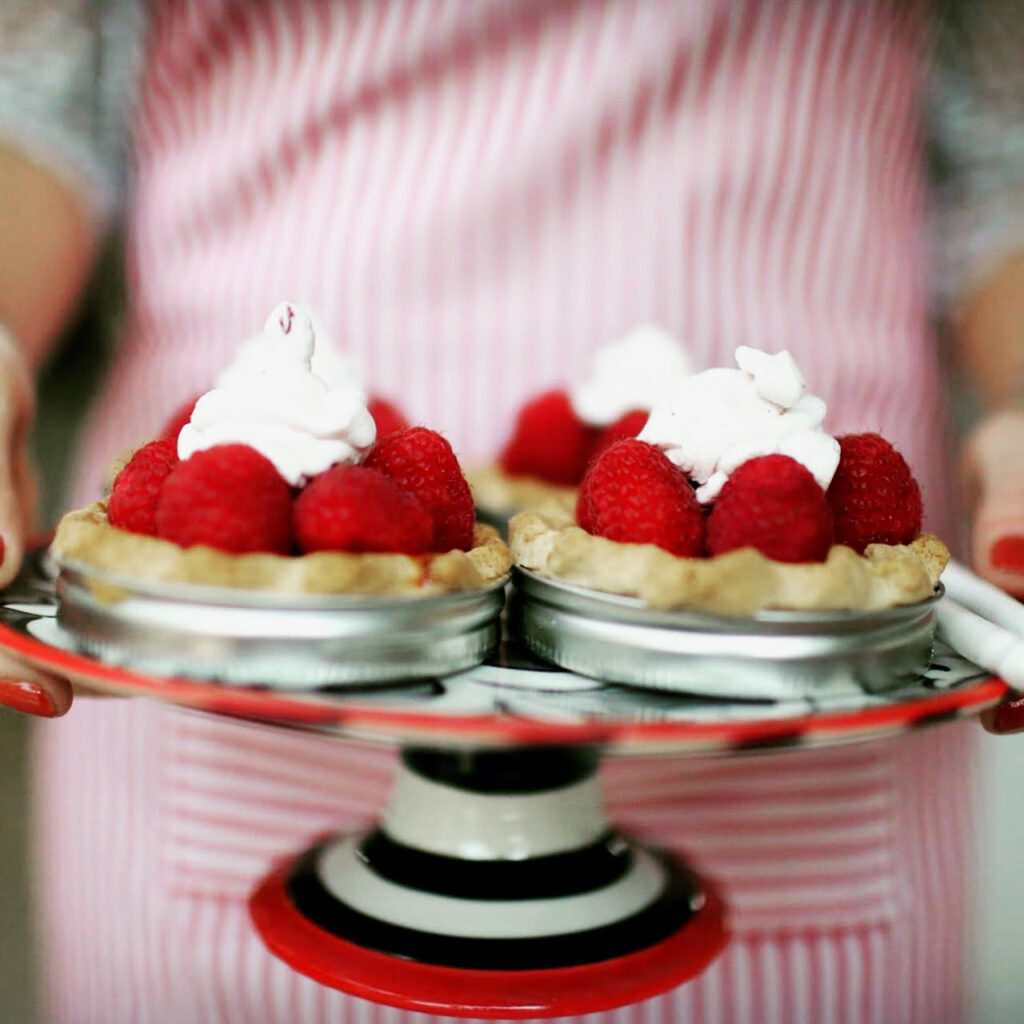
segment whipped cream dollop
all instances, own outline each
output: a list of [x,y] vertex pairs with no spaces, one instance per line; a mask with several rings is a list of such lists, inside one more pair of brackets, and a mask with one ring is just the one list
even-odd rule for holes
[[[307,305],[293,303],[291,307],[304,313],[314,325],[314,346],[311,361],[311,371],[327,384],[331,390],[341,390],[351,385],[366,393],[365,371],[360,362],[349,352],[342,352],[333,342],[331,336],[324,328],[324,319]],[[274,343],[272,337],[264,330],[248,338],[239,345],[231,362],[215,379],[216,387],[229,387],[260,370],[268,358],[268,351]]]
[[375,440],[376,429],[362,389],[350,381],[337,381],[333,387],[314,372],[311,365],[316,344],[312,322],[308,314],[295,304],[281,303],[268,316],[260,344],[247,343],[231,366],[221,374],[214,389],[201,396],[178,438],[178,454],[181,459],[218,444],[243,443],[267,457],[290,484],[297,487],[338,462],[357,462]]
[[739,369],[717,368],[700,372],[677,382],[668,396],[654,408],[638,439],[660,446],[670,460],[699,485],[696,495],[704,504],[715,500],[732,471],[749,459],[767,454],[784,454],[803,464],[823,488],[827,488],[839,463],[839,443],[821,428],[827,409],[824,400],[811,394],[791,355],[785,351],[773,355],[742,346],[734,353]]
[[650,410],[670,391],[674,384],[694,371],[691,359],[677,338],[655,325],[645,324],[635,328],[625,336],[604,346],[595,353],[591,374],[569,389],[569,399],[576,414],[583,421],[594,426],[607,426],[631,410]]

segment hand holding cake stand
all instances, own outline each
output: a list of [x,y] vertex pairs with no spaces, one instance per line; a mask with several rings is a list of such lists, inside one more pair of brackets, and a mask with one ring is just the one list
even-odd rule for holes
[[[239,603],[197,587],[156,587],[65,563],[58,578],[45,552],[35,552],[0,606],[0,644],[34,664],[106,693],[147,697],[212,713],[401,744],[403,757],[390,802],[379,826],[364,834],[331,837],[272,870],[250,899],[253,919],[268,948],[292,966],[324,984],[385,1004],[445,1015],[496,1018],[550,1017],[609,1009],[663,992],[701,973],[729,941],[728,913],[712,880],[699,877],[676,855],[637,844],[616,830],[605,814],[595,772],[602,755],[733,753],[864,740],[980,712],[1001,700],[1006,684],[943,649],[925,669],[879,688],[878,663],[824,640],[836,627],[807,616],[778,617],[768,632],[788,631],[787,654],[765,653],[766,625],[724,632],[715,617],[674,630],[623,601],[606,601],[521,574],[511,607],[510,620],[532,641],[564,664],[590,656],[588,638],[573,635],[582,611],[600,622],[612,675],[644,673],[673,646],[679,664],[698,651],[704,667],[717,662],[742,679],[742,658],[752,658],[754,687],[776,689],[773,701],[703,699],[691,677],[680,694],[658,670],[654,688],[602,682],[536,660],[507,640],[482,666],[475,663],[497,645],[502,588],[406,603],[400,646],[380,641],[395,630],[395,602],[337,599],[299,605],[266,595]],[[809,686],[825,654],[831,667],[825,686]],[[238,677],[259,662],[273,670],[245,684]],[[900,623],[907,657],[921,639]],[[307,680],[335,671],[328,688],[311,689]],[[933,620],[933,602],[917,610],[917,619]],[[408,666],[396,682],[395,650]],[[773,685],[762,669],[772,663]]]

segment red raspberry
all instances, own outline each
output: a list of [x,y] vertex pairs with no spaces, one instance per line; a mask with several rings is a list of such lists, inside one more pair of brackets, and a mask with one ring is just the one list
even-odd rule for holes
[[201,395],[197,394],[179,407],[166,423],[160,433],[159,438],[176,441],[181,430],[189,421],[196,404]]
[[291,549],[291,489],[268,458],[244,444],[227,444],[197,452],[176,467],[167,478],[157,507],[156,523],[159,536],[183,547],[205,545],[232,553],[262,552],[289,553]]
[[704,514],[691,485],[682,472],[674,466],[658,447],[633,439],[618,441],[591,464],[580,486],[576,512],[578,524],[587,532],[621,542],[654,544],[674,554],[690,557],[699,556],[703,551]]
[[375,444],[364,464],[382,473],[418,499],[431,516],[435,525],[433,551],[447,551],[455,548],[466,550],[472,547],[475,513],[472,493],[449,443],[441,434],[423,427],[415,427],[385,436]]
[[368,403],[368,409],[375,422],[377,430],[376,436],[378,440],[394,432],[407,429],[409,424],[402,412],[392,403],[385,399],[378,397],[371,397]]
[[814,562],[826,559],[833,540],[832,519],[824,491],[805,467],[787,455],[768,455],[749,460],[735,470],[722,489],[709,517],[707,535],[709,553],[713,555],[744,547],[754,547],[767,557],[782,562]]
[[156,509],[165,480],[179,462],[175,441],[162,439],[150,442],[137,450],[115,479],[108,503],[108,517],[112,525],[135,533],[157,535]]
[[435,524],[418,499],[377,470],[363,466],[336,465],[314,479],[301,493],[294,503],[293,519],[296,538],[301,551],[336,550],[351,552],[396,552],[415,554],[431,551]]
[[875,432],[839,437],[841,454],[838,467],[827,493],[835,524],[836,542],[850,547],[861,554],[869,543],[904,544],[911,542],[922,530],[923,505],[920,488],[904,458],[890,443]]
[[559,390],[545,393],[527,403],[520,411],[513,435],[500,455],[499,461],[505,472],[511,475],[534,476],[554,484],[574,486],[583,478],[596,432],[578,419],[565,392]]
[[644,427],[650,414],[645,410],[634,410],[627,413],[601,431],[594,443],[590,456],[591,462],[613,444],[620,440],[635,438]]

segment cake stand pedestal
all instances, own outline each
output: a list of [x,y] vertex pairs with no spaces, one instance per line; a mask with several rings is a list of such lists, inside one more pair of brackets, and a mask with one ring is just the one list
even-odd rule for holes
[[655,996],[699,974],[727,944],[726,912],[715,888],[671,854],[638,845],[614,829],[606,818],[596,774],[598,755],[593,747],[535,747],[467,751],[406,747],[387,812],[379,827],[365,834],[329,838],[268,875],[249,902],[253,919],[268,948],[297,970],[327,985],[376,1002],[440,1015],[497,1018],[550,1017],[604,1010]]

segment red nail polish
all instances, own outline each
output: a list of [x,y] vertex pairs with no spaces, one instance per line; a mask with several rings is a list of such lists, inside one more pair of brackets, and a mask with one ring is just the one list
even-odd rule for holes
[[1010,734],[1024,731],[1024,698],[1017,696],[1010,696],[998,705],[982,714],[982,723],[987,731],[997,734]]
[[1024,536],[1007,536],[1001,538],[993,544],[990,553],[990,558],[993,568],[1013,572],[1024,572]]
[[36,684],[12,679],[0,679],[0,704],[21,712],[43,717],[55,717],[56,709],[47,693]]

